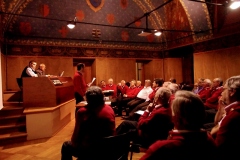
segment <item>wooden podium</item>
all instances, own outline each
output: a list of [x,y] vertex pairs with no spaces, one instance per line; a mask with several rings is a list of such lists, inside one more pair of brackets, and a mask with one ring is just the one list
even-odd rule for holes
[[26,115],[26,124],[27,128],[28,140],[43,138],[50,137],[57,133],[61,129],[68,123],[75,118],[75,105],[73,81],[71,77],[32,77],[28,78],[23,78],[23,104],[25,108],[24,112]]
[[28,78],[23,78],[23,103],[25,107],[53,107],[60,104],[65,102],[74,98],[74,92],[73,81],[71,77],[26,77]]

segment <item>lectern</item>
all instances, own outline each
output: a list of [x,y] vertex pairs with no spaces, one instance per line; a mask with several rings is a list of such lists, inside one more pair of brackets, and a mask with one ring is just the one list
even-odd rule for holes
[[26,115],[27,139],[29,140],[49,137],[53,136],[57,132],[73,119],[75,118],[75,105],[74,92],[73,81],[71,77],[30,77],[28,78],[23,78],[23,104],[25,108],[24,112]]
[[58,105],[74,98],[74,94],[73,81],[71,77],[25,77],[27,78],[23,78],[23,103],[25,107],[54,107]]

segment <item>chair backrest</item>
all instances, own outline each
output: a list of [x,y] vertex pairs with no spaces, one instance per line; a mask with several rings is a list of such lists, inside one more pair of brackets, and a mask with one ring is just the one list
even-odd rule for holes
[[[128,159],[128,155],[130,144],[130,140],[129,135],[128,133],[124,133],[124,134],[106,137],[96,142],[90,150],[87,156],[87,159],[91,160],[94,159],[115,160],[126,160]],[[79,159],[81,159],[80,156]]]
[[22,90],[22,78],[16,78],[17,83],[20,89]]

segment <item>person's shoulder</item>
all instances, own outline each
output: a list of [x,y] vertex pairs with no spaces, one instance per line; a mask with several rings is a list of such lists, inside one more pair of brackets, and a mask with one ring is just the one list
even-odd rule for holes
[[84,107],[80,107],[77,112],[77,114],[82,114],[86,112],[88,110]]
[[104,104],[102,111],[103,112],[111,114],[114,114],[114,112],[111,106],[110,106],[106,104]]

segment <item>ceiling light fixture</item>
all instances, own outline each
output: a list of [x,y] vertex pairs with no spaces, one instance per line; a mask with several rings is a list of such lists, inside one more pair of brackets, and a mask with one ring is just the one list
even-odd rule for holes
[[236,9],[240,7],[240,0],[233,0],[225,1],[225,3],[215,3],[199,0],[188,0],[190,1],[203,3],[212,5],[221,6],[228,7],[232,9]]
[[69,21],[67,25],[67,27],[71,29],[75,28],[77,20],[76,16],[73,21]]
[[147,12],[146,17],[146,29],[142,30],[142,32],[137,35],[142,36],[147,36],[153,33],[150,31],[152,30],[148,29],[148,18],[149,14]]
[[163,33],[159,30],[154,30],[154,34],[155,36],[159,36]]
[[231,1],[229,7],[232,9],[236,9],[240,7],[240,0],[236,1]]

